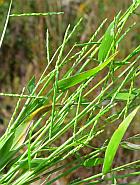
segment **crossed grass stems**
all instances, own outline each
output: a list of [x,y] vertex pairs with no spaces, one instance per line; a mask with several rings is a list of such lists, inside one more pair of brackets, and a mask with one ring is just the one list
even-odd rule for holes
[[[6,164],[8,168],[7,172],[2,174],[0,181],[1,184],[28,184],[35,181],[43,176],[47,177],[44,183],[51,184],[58,179],[71,173],[84,165],[84,161],[88,159],[100,156],[106,149],[108,141],[106,141],[98,148],[91,146],[89,142],[103,133],[106,126],[121,119],[125,119],[129,112],[137,106],[139,98],[140,91],[135,87],[135,83],[140,73],[138,64],[139,60],[138,54],[140,50],[140,46],[133,50],[126,58],[116,61],[115,56],[118,50],[118,46],[128,32],[131,31],[135,23],[125,30],[127,31],[122,32],[125,23],[129,17],[138,7],[139,3],[133,3],[123,15],[118,14],[114,19],[113,24],[113,40],[106,54],[105,62],[111,57],[106,74],[101,80],[98,80],[99,71],[93,76],[84,80],[77,88],[69,90],[69,88],[63,87],[61,90],[59,86],[60,82],[59,77],[64,66],[74,62],[69,70],[63,75],[62,80],[67,79],[74,74],[78,74],[82,73],[87,65],[94,61],[99,65],[105,61],[100,61],[96,58],[99,51],[104,54],[105,51],[100,51],[100,45],[104,37],[102,37],[96,42],[94,42],[107,19],[105,19],[87,43],[74,45],[64,57],[65,48],[81,23],[81,18],[70,33],[70,25],[67,27],[62,44],[56,51],[52,57],[50,57],[49,34],[48,29],[46,35],[47,65],[36,85],[33,78],[23,90],[21,94],[11,94],[1,93],[1,95],[6,96],[19,97],[15,110],[12,116],[5,134],[1,137],[1,141],[6,139],[21,123],[25,122],[30,117],[30,123],[22,135],[23,141],[17,140],[18,145],[16,153],[16,157],[12,156],[12,160],[9,159],[8,163]],[[130,172],[121,176],[114,174],[115,172],[129,170],[130,166],[135,169],[139,167],[139,160],[111,169],[112,177],[101,179],[104,173],[100,173],[86,179],[72,182],[71,184],[77,184],[91,182],[97,184],[104,180],[112,180],[129,176],[138,175],[140,172]],[[127,99],[117,99],[118,94],[129,85],[129,88],[126,92],[128,96]],[[45,105],[47,105],[47,112],[39,112],[39,116],[33,116],[34,111]],[[84,147],[92,148],[92,152],[83,156],[78,152]],[[62,137],[67,138],[67,132],[71,133],[70,137],[60,145],[56,144]],[[56,61],[55,69],[46,75],[49,66]],[[12,14],[11,16],[37,16],[37,14]],[[71,163],[67,164],[64,161],[73,155],[75,158]],[[27,99],[21,111],[19,112],[21,101],[26,98]],[[89,102],[88,97],[92,94],[96,94],[97,90],[100,92]],[[50,179],[51,175],[57,171],[61,172],[54,179]],[[96,78],[98,83],[94,84],[92,80]],[[121,101],[123,105],[118,109],[118,105]],[[73,53],[78,47],[79,51],[74,54]],[[29,94],[24,95],[28,88]],[[135,94],[134,98],[130,98],[133,93]],[[82,119],[86,119],[85,123],[82,123]],[[10,14],[10,10],[7,17],[8,21]],[[80,70],[76,70],[80,64]],[[125,65],[125,71],[121,70]],[[93,87],[89,89],[91,82]],[[3,42],[4,33],[1,39]],[[75,114],[71,113],[74,109]],[[114,113],[111,109],[116,110]],[[51,83],[52,88],[49,87]],[[88,115],[87,119],[84,118]],[[38,16],[42,14],[40,12]],[[7,25],[6,22],[5,31]],[[93,180],[97,178],[99,180]]]

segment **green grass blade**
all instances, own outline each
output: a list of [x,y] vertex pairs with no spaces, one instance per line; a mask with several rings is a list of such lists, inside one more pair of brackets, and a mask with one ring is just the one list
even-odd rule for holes
[[112,164],[114,158],[117,151],[119,145],[127,129],[137,112],[140,107],[139,105],[138,107],[127,116],[119,126],[117,130],[116,130],[111,138],[106,150],[105,154],[104,165],[103,163],[102,173],[105,175],[106,174],[110,171]]
[[10,2],[9,9],[7,15],[7,16],[4,27],[0,40],[0,49],[2,45],[2,44],[5,34],[9,20],[10,12],[11,12],[12,2],[14,1],[11,0]]
[[85,72],[83,72],[79,74],[75,75],[65,79],[63,79],[59,81],[58,80],[58,85],[59,89],[64,90],[65,90],[75,85],[80,83],[81,82],[82,82],[87,79],[95,75],[100,71],[106,67],[114,58],[117,54],[116,52],[115,54],[114,54],[107,60],[105,62],[94,68]]
[[114,30],[115,32],[114,28],[115,30],[115,25],[118,21],[118,19],[120,15],[121,12],[119,12],[117,16],[115,18],[111,23],[107,29],[104,35],[103,39],[99,48],[98,56],[98,60],[101,62],[103,62],[106,58],[107,57],[110,50],[112,46],[112,44],[114,40],[115,35]]
[[109,26],[105,33],[104,37],[101,43],[98,54],[98,60],[101,62],[103,62],[105,59],[109,51],[114,38],[114,20]]

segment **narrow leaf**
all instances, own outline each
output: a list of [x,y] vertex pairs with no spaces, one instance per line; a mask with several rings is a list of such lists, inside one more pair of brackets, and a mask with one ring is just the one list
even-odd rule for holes
[[109,172],[111,168],[112,164],[114,158],[120,143],[127,129],[137,112],[140,107],[139,105],[138,107],[127,116],[119,126],[111,138],[106,150],[105,154],[104,165],[103,163],[102,173],[105,174]]
[[59,89],[64,90],[65,90],[81,82],[82,82],[87,79],[95,75],[100,71],[106,67],[114,58],[117,54],[117,52],[110,57],[105,62],[94,68],[85,72],[83,72],[79,74],[75,75],[65,79],[63,79],[59,81],[58,80],[58,85]]
[[114,38],[114,27],[115,25],[113,24],[117,23],[121,12],[119,12],[115,19],[115,21],[114,19],[108,27],[104,35],[103,39],[99,48],[98,56],[98,60],[101,62],[103,62],[106,58],[111,48]]

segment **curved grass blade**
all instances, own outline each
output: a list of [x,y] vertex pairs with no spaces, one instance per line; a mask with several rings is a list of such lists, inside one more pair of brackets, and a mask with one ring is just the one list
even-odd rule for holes
[[114,34],[115,24],[117,24],[119,17],[121,12],[119,12],[117,16],[116,15],[115,20],[112,21],[108,27],[104,35],[103,39],[99,48],[98,56],[98,60],[101,62],[103,62],[106,58],[110,50],[115,36]]
[[137,112],[140,107],[139,105],[138,107],[131,112],[123,121],[119,126],[112,136],[108,145],[105,153],[105,157],[103,165],[102,172],[104,175],[108,173],[110,171],[112,164],[114,158],[120,143],[127,129]]
[[114,20],[109,26],[106,31],[103,39],[99,48],[98,59],[100,62],[103,62],[105,59],[111,47],[111,45],[114,39]]
[[63,79],[59,81],[58,82],[58,88],[62,90],[65,90],[81,82],[82,82],[87,79],[95,75],[100,71],[106,67],[114,58],[117,54],[119,52],[117,52],[110,57],[103,63],[94,68],[89,70],[85,72],[83,72],[79,74],[75,75],[65,79]]

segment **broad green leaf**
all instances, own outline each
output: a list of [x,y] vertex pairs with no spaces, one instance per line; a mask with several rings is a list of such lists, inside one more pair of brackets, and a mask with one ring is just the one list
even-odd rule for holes
[[111,168],[112,164],[114,158],[120,143],[127,129],[137,112],[140,107],[139,105],[138,107],[127,116],[119,126],[112,136],[106,150],[105,155],[104,162],[102,170],[102,173],[105,174],[109,172]]
[[140,145],[128,142],[123,142],[121,145],[122,147],[130,150],[140,150]]
[[101,164],[103,164],[104,159],[102,158],[92,158],[85,160],[84,165],[86,167],[92,167],[97,166]]
[[114,20],[109,26],[106,31],[103,39],[99,48],[98,56],[98,60],[101,62],[103,62],[107,56],[107,55],[110,50],[114,37]]
[[27,86],[27,88],[30,94],[32,93],[35,87],[35,76],[33,76],[29,82]]
[[100,71],[106,67],[114,58],[117,54],[117,52],[110,57],[103,63],[92,69],[85,72],[83,72],[79,74],[75,75],[65,79],[63,79],[59,81],[58,80],[58,85],[59,89],[64,90],[65,90],[81,82],[82,82],[87,79],[95,75]]
[[98,56],[98,60],[101,62],[103,62],[106,58],[111,48],[114,38],[114,29],[115,23],[117,23],[121,12],[119,12],[115,19],[115,21],[114,19],[108,27],[104,35],[103,39],[99,48]]

